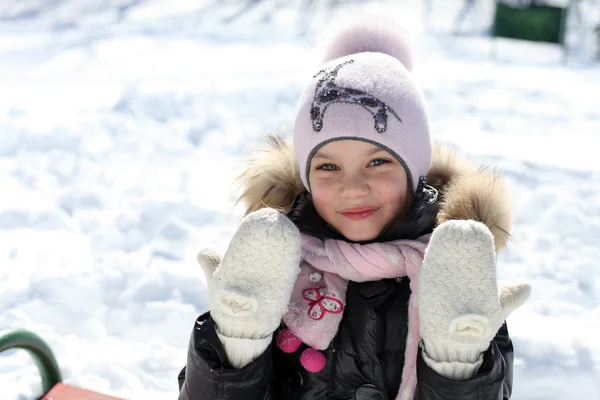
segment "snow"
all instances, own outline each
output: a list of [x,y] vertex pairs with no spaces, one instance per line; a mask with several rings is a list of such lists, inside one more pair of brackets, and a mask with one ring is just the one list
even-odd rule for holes
[[[260,143],[263,131],[289,133],[299,90],[318,61],[318,28],[327,32],[332,16],[340,19],[366,11],[387,13],[411,29],[417,52],[416,79],[428,98],[434,139],[453,143],[479,162],[491,163],[505,175],[513,196],[516,219],[513,242],[500,259],[500,281],[529,280],[534,288],[531,300],[508,319],[516,350],[514,399],[600,399],[600,272],[596,261],[600,255],[600,163],[596,154],[600,129],[600,65],[589,62],[589,49],[574,39],[573,54],[565,65],[557,47],[499,40],[492,60],[490,41],[478,34],[490,19],[490,2],[480,2],[462,26],[475,34],[448,35],[459,1],[433,2],[431,16],[423,19],[424,7],[419,1],[351,3],[342,14],[327,10],[323,3],[311,11],[311,23],[298,12],[303,2],[264,2],[241,13],[245,3],[238,1],[215,2],[110,0],[6,1],[0,5],[0,308],[0,327],[20,327],[35,331],[53,348],[67,383],[120,397],[152,400],[178,397],[176,376],[185,363],[187,343],[196,317],[207,309],[204,277],[194,258],[198,250],[208,246],[224,253],[242,211],[234,205],[236,190],[231,185],[249,148]],[[0,399],[31,399],[42,392],[32,359],[22,351],[0,355]]]

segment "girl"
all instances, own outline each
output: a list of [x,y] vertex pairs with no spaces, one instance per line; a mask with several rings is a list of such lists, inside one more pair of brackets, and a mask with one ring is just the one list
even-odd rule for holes
[[302,93],[294,127],[294,144],[271,136],[272,148],[250,163],[240,182],[248,212],[222,258],[204,249],[197,257],[206,274],[211,311],[197,318],[190,340],[187,363],[180,376],[180,400],[388,399],[509,399],[512,388],[513,347],[504,322],[507,315],[526,301],[530,288],[524,283],[497,290],[495,253],[506,245],[510,224],[510,208],[500,177],[478,168],[443,147],[431,147],[428,121],[423,97],[411,78],[411,56],[403,36],[391,25],[376,25],[371,22],[351,25],[334,39],[322,68],[314,75]]

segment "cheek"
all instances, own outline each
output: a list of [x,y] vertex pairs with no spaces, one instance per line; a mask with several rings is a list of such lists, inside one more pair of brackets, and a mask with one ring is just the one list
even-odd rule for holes
[[394,176],[382,176],[373,180],[371,187],[375,189],[379,198],[386,203],[390,204],[399,210],[403,208],[408,198],[408,193],[407,182],[399,179]]
[[334,192],[332,183],[321,180],[314,181],[316,182],[311,182],[311,194],[313,202],[317,211],[320,215],[324,216],[328,215],[332,213],[334,209],[335,199]]

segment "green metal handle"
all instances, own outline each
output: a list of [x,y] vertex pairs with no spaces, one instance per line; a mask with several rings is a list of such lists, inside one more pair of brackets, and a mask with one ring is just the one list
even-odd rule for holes
[[33,358],[39,370],[42,380],[42,388],[44,394],[48,392],[58,383],[62,380],[59,368],[55,358],[49,346],[37,335],[32,332],[22,329],[17,329],[9,328],[0,330],[0,353],[6,350],[18,348],[26,350]]

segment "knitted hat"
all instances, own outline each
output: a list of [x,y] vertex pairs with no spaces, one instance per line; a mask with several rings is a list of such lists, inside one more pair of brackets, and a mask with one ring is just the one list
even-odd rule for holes
[[429,171],[431,163],[431,145],[428,119],[423,95],[413,81],[410,70],[412,57],[403,32],[392,24],[368,20],[350,25],[335,37],[325,59],[325,63],[304,89],[301,96],[294,126],[294,144],[302,180],[306,189],[310,191],[309,179],[310,163],[315,153],[323,146],[333,141],[344,140],[358,140],[374,144],[389,152],[403,165],[414,193]]

